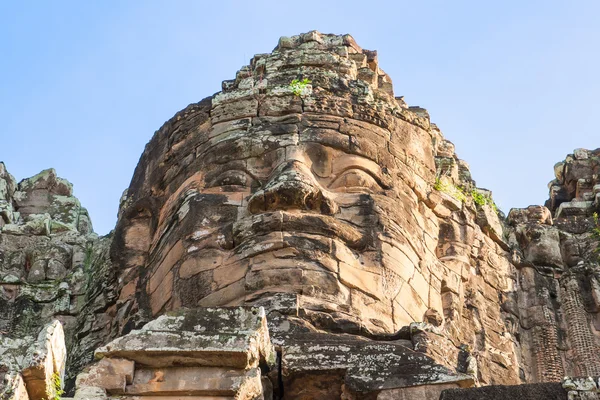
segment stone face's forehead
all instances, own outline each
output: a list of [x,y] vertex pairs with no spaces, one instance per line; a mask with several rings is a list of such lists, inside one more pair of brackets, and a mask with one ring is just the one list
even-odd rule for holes
[[[313,34],[289,38],[284,38],[272,53],[257,55],[238,72],[235,79],[223,82],[223,90],[212,99],[211,121],[215,124],[251,117],[279,117],[291,114],[305,114],[310,113],[353,119],[370,123],[377,126],[390,127],[393,123],[394,116],[428,128],[429,124],[427,114],[420,109],[409,109],[401,98],[394,98],[391,78],[378,66],[377,53],[361,49],[350,36],[336,36]],[[300,87],[292,82],[305,82]]]
[[[374,134],[365,129],[350,134],[339,129],[297,125],[285,125],[284,129],[279,125],[272,123],[262,125],[246,130],[235,130],[220,134],[217,138],[210,140],[198,147],[197,152],[198,156],[207,156],[216,162],[226,162],[232,159],[238,159],[252,157],[261,157],[265,154],[278,149],[302,145],[317,144],[336,150],[377,160],[377,149],[388,151],[388,139],[384,136],[375,136],[377,140],[373,140]],[[390,136],[389,131],[386,136]]]
[[[340,175],[347,169],[358,168],[374,176],[382,187],[388,187],[393,181],[391,174],[396,168],[385,141],[378,148],[366,138],[347,134],[328,128],[305,127],[302,131],[274,135],[268,126],[262,126],[263,130],[257,129],[251,132],[230,132],[229,136],[222,137],[220,142],[212,146],[207,144],[205,151],[201,149],[204,160],[205,182],[210,188],[219,182],[224,175],[231,175],[235,173],[248,174],[253,179],[263,183],[277,168],[286,163],[297,161],[308,167],[317,179],[333,178]],[[326,186],[327,182],[320,182]]]

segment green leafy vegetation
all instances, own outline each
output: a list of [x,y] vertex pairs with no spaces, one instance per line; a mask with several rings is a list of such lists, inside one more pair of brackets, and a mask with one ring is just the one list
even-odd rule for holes
[[592,233],[594,237],[600,239],[600,217],[598,213],[596,212],[593,213],[594,226],[592,229]]
[[483,194],[476,189],[474,188],[471,192],[471,196],[476,205],[483,206],[488,205],[496,212],[498,211],[496,205],[491,197],[491,196]]
[[462,202],[466,201],[466,195],[463,189],[439,177],[437,177],[434,185],[434,189],[447,194]]
[[305,91],[307,87],[311,82],[309,79],[305,78],[302,80],[295,79],[290,83],[289,87],[292,92],[297,96],[301,96]]
[[[595,239],[600,241],[600,217],[598,213],[594,211],[593,216],[593,220],[594,224],[592,230],[592,237]],[[598,259],[600,262],[600,244],[599,242],[594,250],[598,255]]]
[[464,188],[453,184],[447,180],[437,176],[434,186],[434,189],[447,194],[462,202],[466,201],[468,195],[470,195],[474,203],[480,206],[490,206],[497,213],[498,209],[491,196],[481,193],[478,189],[474,188],[469,192]]
[[84,264],[84,271],[90,271],[91,269],[92,264],[93,260],[93,248],[91,245],[87,245],[85,251],[85,256],[83,264]]
[[62,400],[62,395],[66,392],[61,388],[63,387],[62,382],[62,380],[59,373],[54,372],[51,378],[53,387],[53,388],[52,392],[48,392],[46,393],[47,397],[47,400]]

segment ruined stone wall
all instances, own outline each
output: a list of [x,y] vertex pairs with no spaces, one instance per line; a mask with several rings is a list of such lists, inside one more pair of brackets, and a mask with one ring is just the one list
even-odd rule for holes
[[456,156],[453,144],[445,139],[437,127],[433,125],[434,141],[436,145],[435,158],[437,167],[436,182],[428,195],[430,206],[438,218],[439,228],[437,233],[436,260],[443,269],[441,292],[443,315],[442,331],[446,344],[438,336],[428,335],[424,339],[433,341],[426,346],[440,361],[445,360],[447,364],[454,363],[475,376],[480,385],[520,383],[526,379],[519,367],[522,355],[518,335],[518,312],[515,306],[518,295],[517,270],[511,262],[509,248],[505,240],[504,227],[501,213],[496,207],[489,191],[477,187],[465,162]]
[[8,373],[20,373],[27,358],[29,346],[43,328],[54,320],[60,321],[65,333],[66,347],[69,351],[67,379],[73,379],[81,366],[90,362],[94,349],[108,338],[114,314],[106,308],[111,302],[112,266],[108,259],[109,238],[99,238],[95,235],[87,212],[73,195],[72,185],[67,181],[58,177],[53,169],[46,170],[35,176],[17,183],[5,168],[4,164],[0,163],[0,371]]
[[549,183],[550,197],[545,206],[532,206],[526,209],[512,209],[507,219],[511,227],[509,240],[513,248],[513,257],[519,269],[519,304],[525,360],[522,367],[529,372],[533,382],[559,381],[563,376],[596,376],[600,367],[600,359],[598,355],[599,267],[597,250],[600,238],[593,233],[597,224],[593,215],[600,210],[599,194],[600,150],[577,149],[554,167],[556,179]]

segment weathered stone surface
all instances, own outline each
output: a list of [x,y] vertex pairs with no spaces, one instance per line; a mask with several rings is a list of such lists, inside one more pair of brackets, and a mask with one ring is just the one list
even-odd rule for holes
[[358,394],[377,393],[384,390],[424,385],[446,384],[451,383],[462,386],[472,386],[474,377],[464,374],[457,374],[440,365],[436,365],[431,359],[402,345],[391,342],[379,342],[335,335],[314,334],[304,336],[286,344],[282,360],[282,372],[287,399],[306,399],[306,387],[313,387],[312,396],[323,398],[335,398],[336,394],[345,391]]
[[539,400],[543,399],[556,400],[567,400],[567,393],[562,387],[560,383],[538,383],[532,384],[507,386],[501,385],[467,389],[450,389],[443,391],[439,399],[442,400],[478,400],[482,399],[491,400],[519,399],[528,400]]
[[150,366],[162,367],[187,365],[194,366],[221,366],[241,369],[256,368],[261,359],[268,363],[273,363],[275,355],[269,337],[264,310],[260,308],[246,307],[247,308],[237,307],[233,308],[205,308],[194,310],[176,312],[162,316],[147,324],[140,330],[134,331],[96,350],[96,357],[124,358]]
[[62,378],[64,376],[66,360],[66,351],[64,334],[62,326],[59,321],[54,321],[43,329],[38,336],[37,341],[28,349],[22,364],[21,373],[31,399],[41,399],[54,394],[56,390],[53,379],[53,375],[57,375]]
[[275,366],[275,353],[270,340],[264,310],[256,307],[236,307],[232,308],[206,308],[174,312],[160,317],[147,324],[140,330],[133,331],[97,350],[95,356],[101,360],[91,365],[78,376],[76,398],[83,398],[96,387],[94,393],[131,396],[198,396],[252,400],[272,397],[272,385],[261,376],[261,371],[267,372]]
[[64,230],[75,229],[84,234],[92,232],[91,223],[87,212],[73,195],[73,189],[71,183],[58,177],[54,169],[48,169],[33,177],[20,181],[12,195],[12,199],[21,217],[25,219],[32,216],[45,214],[49,215],[50,223],[50,230]]
[[3,379],[0,383],[2,399],[25,399],[39,400],[54,396],[59,388],[56,387],[56,377],[62,382],[65,373],[66,355],[66,350],[64,334],[61,323],[55,320],[43,327],[37,337],[27,336],[17,339],[13,339],[4,335],[0,335],[0,369]]
[[134,371],[135,365],[134,361],[120,358],[104,358],[92,367],[79,374],[76,381],[76,386],[79,388],[91,387],[100,388],[108,392],[121,394],[125,393],[125,386],[133,384]]
[[21,375],[16,372],[4,372],[0,374],[0,398],[8,400],[29,400],[29,396],[24,382]]
[[[363,49],[348,35],[327,35],[314,31],[282,39],[271,53],[257,55],[214,95],[183,109],[161,127],[147,145],[120,204],[118,223],[112,237],[94,236],[88,214],[73,195],[72,186],[50,169],[18,183],[0,162],[0,331],[6,332],[0,350],[5,367],[20,374],[26,340],[54,317],[64,324],[68,353],[66,381],[72,387],[75,374],[81,371],[76,398],[215,398],[337,398],[351,400],[382,398],[434,398],[449,385],[503,385],[530,382],[558,382],[565,376],[600,376],[598,345],[600,325],[600,279],[596,212],[600,211],[600,150],[577,149],[555,167],[546,205],[511,210],[507,218],[495,207],[490,191],[477,187],[468,167],[422,107],[409,107],[402,97],[395,97],[391,79],[380,67],[376,52]],[[551,386],[493,388],[488,395],[520,394],[558,393]],[[594,393],[578,389],[579,380],[567,395],[587,398]],[[19,375],[11,375],[10,388],[17,393]],[[92,364],[92,348],[101,359]],[[277,347],[278,363],[270,339]]]
[[245,370],[233,370],[229,368],[207,367],[172,367],[174,368],[138,369],[133,383],[125,388],[125,394],[133,396],[153,395],[168,396],[182,395],[187,396],[193,395],[216,396],[234,396],[251,399],[262,395],[260,375],[258,369]]
[[445,384],[426,385],[394,389],[384,390],[379,393],[376,400],[423,400],[438,399],[442,392],[447,389],[459,387],[458,385],[453,383],[449,383]]
[[530,382],[560,381],[565,376],[594,376],[600,374],[600,361],[597,340],[598,335],[596,297],[600,268],[596,251],[599,239],[592,234],[595,224],[593,215],[599,205],[593,201],[600,163],[600,151],[578,149],[564,161],[555,165],[556,180],[550,183],[550,198],[546,203],[547,207],[531,206],[526,209],[514,209],[509,213],[508,222],[512,227],[510,240],[515,261],[520,268],[517,300],[521,327],[521,342],[523,358],[520,366],[526,374],[531,374]]
[[[394,97],[391,80],[379,67],[376,53],[361,49],[350,37],[314,33],[283,39],[272,53],[258,55],[238,72],[235,79],[223,83],[223,91],[181,111],[161,128],[147,146],[122,203],[113,246],[115,269],[123,274],[118,280],[136,282],[136,288],[123,286],[117,309],[121,326],[138,326],[161,314],[183,307],[265,305],[267,312],[280,312],[277,295],[296,295],[297,316],[314,329],[372,336],[394,333],[414,322],[431,321],[438,325],[441,338],[457,355],[462,347],[472,348],[473,362],[482,363],[494,354],[498,366],[477,369],[481,383],[520,383],[516,331],[504,329],[514,317],[502,309],[497,299],[514,295],[516,272],[510,261],[503,225],[491,204],[476,204],[472,192],[491,203],[489,191],[476,188],[466,163],[457,157],[452,146],[422,108],[409,106]],[[311,82],[295,94],[290,82],[306,78]],[[421,347],[432,357],[441,358],[430,345]],[[436,184],[437,177],[455,190],[445,190]]]
[[[17,183],[0,163],[0,245],[0,332],[10,338],[35,337],[44,325],[55,319],[62,323],[69,354],[68,363],[67,380],[74,378],[75,370],[90,360],[95,347],[108,337],[111,326],[110,317],[106,314],[109,302],[113,302],[114,291],[112,273],[109,269],[108,250],[110,238],[99,238],[94,234],[86,211],[72,195],[72,184],[56,176],[56,172],[51,169]],[[102,323],[93,321],[103,319]]]

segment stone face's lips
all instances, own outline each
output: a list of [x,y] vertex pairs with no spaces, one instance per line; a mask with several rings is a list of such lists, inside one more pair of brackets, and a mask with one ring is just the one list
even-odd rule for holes
[[249,239],[253,239],[258,235],[263,235],[275,232],[280,232],[310,234],[325,236],[325,237],[339,239],[352,248],[361,248],[365,246],[366,242],[366,236],[356,228],[333,217],[324,215],[303,213],[299,212],[295,213],[282,211],[275,211],[277,212],[266,213],[250,216],[236,222],[233,227],[233,235],[235,247]]

